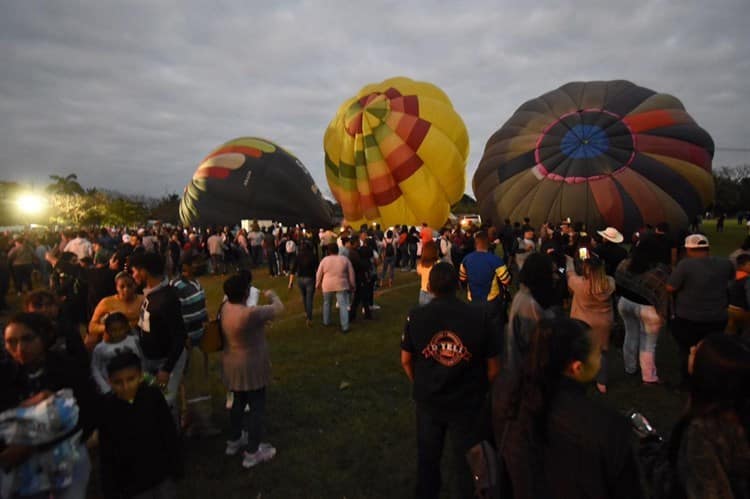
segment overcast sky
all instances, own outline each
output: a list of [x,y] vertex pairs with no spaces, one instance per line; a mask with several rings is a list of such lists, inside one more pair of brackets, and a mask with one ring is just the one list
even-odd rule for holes
[[750,30],[749,0],[688,1],[548,2],[548,7],[530,7],[537,2],[461,1],[218,1],[0,0],[0,179],[47,184],[49,174],[77,173],[82,184],[153,196],[182,191],[202,157],[219,144],[239,136],[262,136],[287,148],[305,163],[323,192],[330,195],[324,173],[322,136],[339,105],[366,84],[398,75],[431,82],[443,88],[466,123],[471,140],[466,189],[471,194],[471,179],[488,138],[524,102],[569,81],[623,79],[679,97],[696,121],[713,136],[718,149],[713,166],[750,163],[750,152],[721,150],[725,148],[750,148]]

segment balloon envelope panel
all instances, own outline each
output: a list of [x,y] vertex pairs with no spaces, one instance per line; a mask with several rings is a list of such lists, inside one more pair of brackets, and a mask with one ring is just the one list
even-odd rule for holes
[[448,217],[451,205],[461,199],[465,186],[465,168],[469,150],[468,136],[465,125],[442,90],[431,84],[399,77],[363,87],[357,95],[344,102],[329,125],[324,137],[326,176],[333,195],[341,205],[346,220],[353,224],[376,222],[386,225],[427,223],[436,227],[442,226]]
[[483,217],[499,225],[507,218],[514,222],[529,216],[533,223],[556,222],[568,217],[586,223],[589,230],[612,225],[628,235],[646,224],[670,223],[673,228],[683,227],[713,201],[714,187],[711,172],[714,144],[709,134],[694,121],[677,98],[648,89],[623,80],[612,81],[572,82],[523,104],[514,114],[488,141],[472,183]]
[[244,219],[272,219],[286,224],[303,223],[316,227],[330,226],[331,222],[330,210],[308,171],[298,159],[282,148],[266,140],[249,137],[243,137],[228,142],[215,149],[201,162],[185,190],[180,206],[180,217],[183,224],[188,226],[233,225]]

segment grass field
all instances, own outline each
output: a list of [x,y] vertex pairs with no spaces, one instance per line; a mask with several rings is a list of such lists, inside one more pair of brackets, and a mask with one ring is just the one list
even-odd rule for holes
[[[226,434],[212,438],[186,441],[186,475],[180,484],[180,497],[207,498],[396,498],[413,496],[416,455],[414,411],[408,381],[401,369],[399,360],[400,336],[406,312],[417,303],[418,279],[415,273],[397,272],[395,287],[377,292],[376,301],[381,307],[373,321],[356,320],[348,335],[342,335],[337,327],[322,327],[320,310],[322,296],[316,292],[314,326],[306,328],[301,300],[297,287],[289,291],[286,278],[270,278],[265,270],[257,270],[254,281],[256,287],[276,289],[286,306],[284,314],[267,329],[273,365],[273,382],[268,391],[266,439],[279,450],[275,459],[250,470],[241,468],[241,458],[224,456]],[[610,392],[604,397],[592,390],[592,395],[621,410],[635,408],[643,412],[659,430],[669,430],[685,403],[685,396],[671,387],[678,381],[676,347],[669,334],[663,334],[658,342],[657,365],[666,385],[642,387],[639,380],[623,375],[621,351],[615,348],[610,353]],[[225,392],[219,380],[217,355],[211,355],[207,377],[198,356],[193,356],[188,385],[193,395],[210,391],[213,397],[214,422],[225,431],[228,427],[228,412],[223,408]],[[728,219],[725,233],[717,234],[711,221],[703,228],[710,239],[714,254],[726,255],[740,244],[746,233],[745,228]],[[221,298],[221,277],[200,278],[207,291],[210,314],[215,314]]]
[[[283,317],[272,325],[268,332],[274,375],[269,391],[267,437],[278,449],[276,459],[248,471],[240,467],[240,458],[223,456],[224,437],[188,442],[187,476],[181,485],[184,497],[247,497],[372,498],[412,496],[416,454],[414,413],[409,384],[401,369],[399,361],[399,340],[405,314],[417,302],[418,282],[416,274],[398,272],[394,288],[379,292],[376,301],[383,308],[376,312],[374,321],[356,321],[348,335],[342,335],[336,327],[324,328],[320,322],[321,295],[315,294],[315,324],[311,329],[305,326],[301,300],[297,289],[286,290],[286,279],[269,277],[262,269],[255,274],[256,287],[277,289],[287,307]],[[672,387],[678,383],[677,349],[669,334],[662,334],[657,353],[657,364],[666,386],[642,387],[639,380],[624,376],[620,349],[610,351],[610,392],[605,396],[591,394],[621,410],[635,408],[643,412],[658,429],[668,430],[680,413],[686,401],[685,396]],[[711,242],[714,254],[725,255],[740,245],[746,233],[745,227],[728,220],[724,233],[717,234],[711,221],[703,227]],[[223,394],[214,358],[210,377],[213,387],[216,422],[224,429],[228,424],[227,412],[223,408]],[[207,277],[201,280],[208,291],[209,309],[214,313],[220,298],[220,278]]]

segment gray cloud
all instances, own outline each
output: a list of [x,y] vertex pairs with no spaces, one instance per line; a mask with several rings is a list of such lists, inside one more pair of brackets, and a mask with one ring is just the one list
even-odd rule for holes
[[[323,191],[328,192],[323,166],[322,135],[339,105],[365,84],[400,75],[433,82],[445,90],[469,128],[472,150],[467,170],[467,190],[487,139],[525,101],[573,80],[626,78],[642,85],[678,96],[697,121],[712,134],[719,147],[747,147],[749,143],[747,85],[750,80],[750,43],[745,24],[750,15],[750,4],[743,0],[708,3],[696,1],[576,2],[571,5],[529,6],[530,2],[362,2],[338,1],[221,2],[145,1],[118,2],[78,1],[21,2],[0,0],[0,178],[46,184],[48,174],[77,173],[83,184],[154,196],[181,191],[203,155],[230,138],[246,135],[264,136],[292,150],[307,166]],[[750,163],[750,152],[717,151],[715,165]]]

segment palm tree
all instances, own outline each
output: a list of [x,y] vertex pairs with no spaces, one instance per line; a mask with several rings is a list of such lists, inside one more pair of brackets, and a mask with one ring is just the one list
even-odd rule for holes
[[47,191],[52,194],[79,195],[83,195],[85,192],[82,186],[78,183],[76,174],[72,173],[64,177],[57,175],[50,175],[50,179],[54,182],[46,187]]

